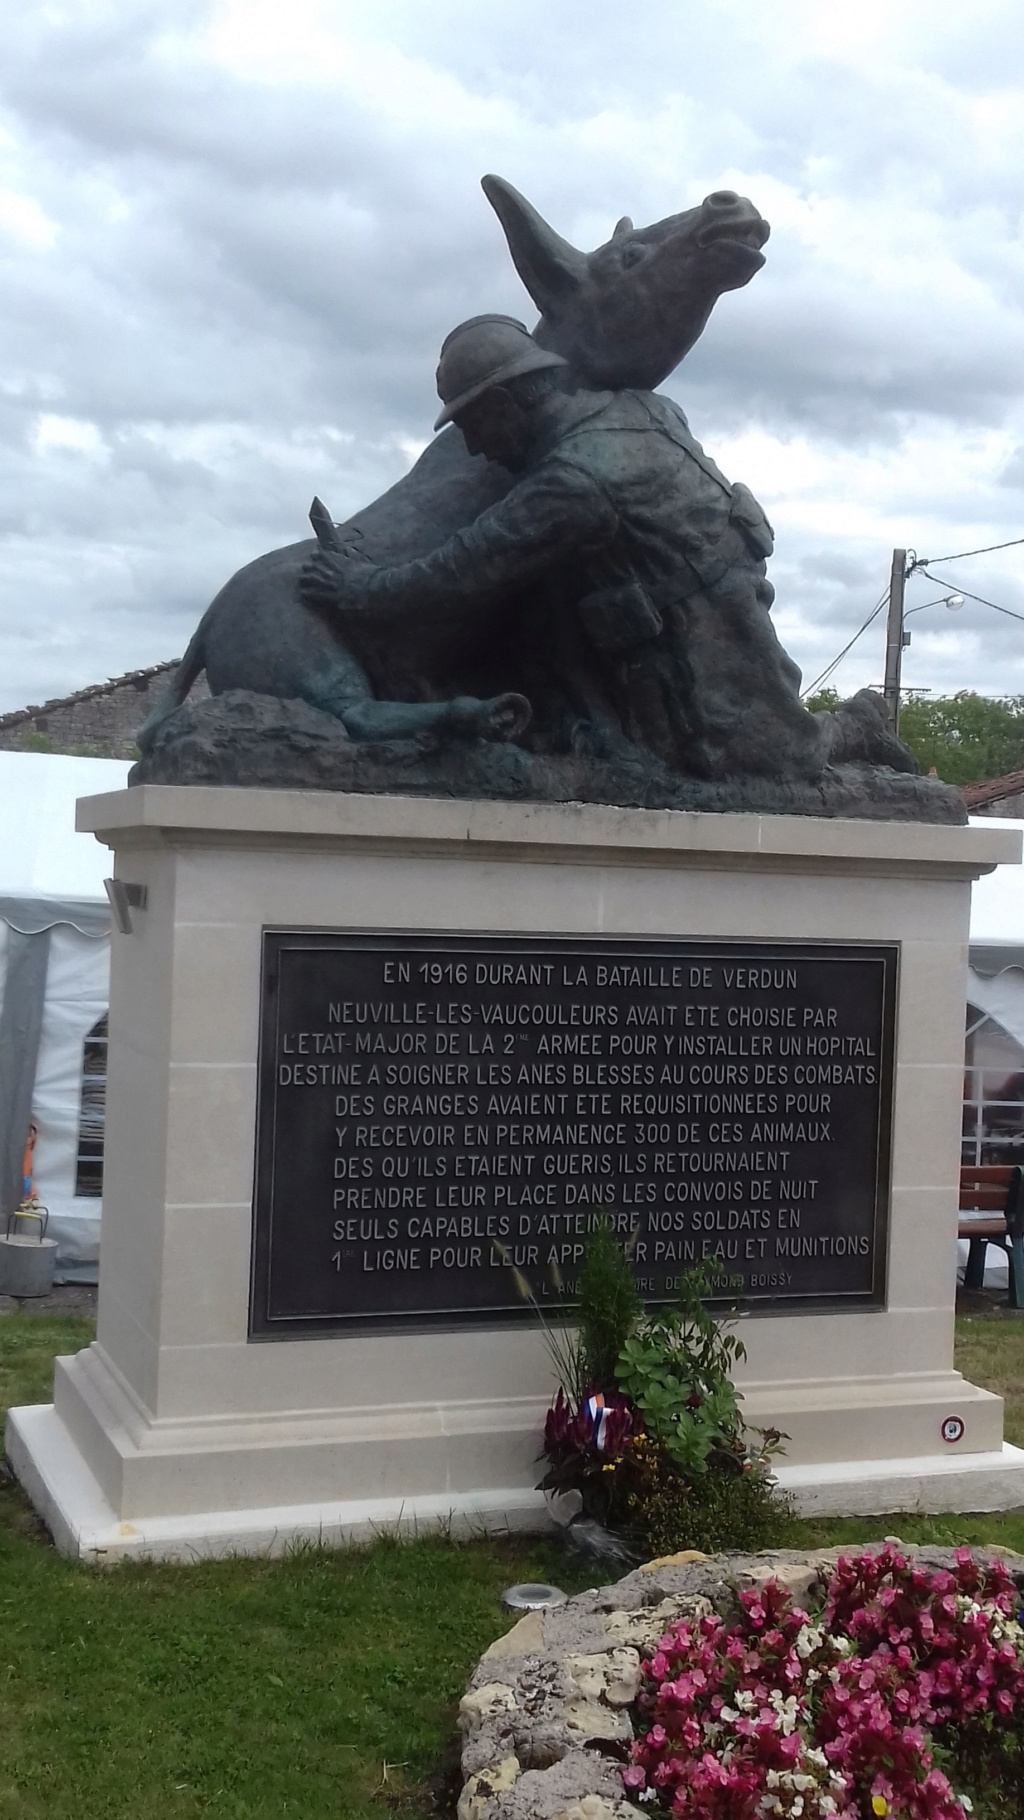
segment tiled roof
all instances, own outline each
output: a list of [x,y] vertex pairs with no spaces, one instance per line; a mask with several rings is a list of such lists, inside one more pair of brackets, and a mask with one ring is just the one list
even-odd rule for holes
[[1024,793],[1024,770],[1018,770],[998,778],[978,781],[961,786],[961,791],[968,808],[987,806],[1009,797]]
[[52,698],[43,703],[10,711],[0,716],[0,733],[44,714],[49,714],[75,704],[107,695],[128,684],[140,689],[152,679],[175,669],[180,659],[173,659],[145,668],[132,671],[98,684],[93,684],[62,698]]

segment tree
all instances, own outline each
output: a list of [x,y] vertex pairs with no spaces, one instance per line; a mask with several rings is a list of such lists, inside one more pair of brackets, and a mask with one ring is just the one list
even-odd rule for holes
[[[934,768],[942,780],[958,785],[998,777],[1024,768],[1024,696],[986,697],[965,689],[947,698],[910,693],[901,705],[899,735],[914,753],[924,774]],[[806,703],[813,710],[834,709],[841,699],[834,690],[821,690]]]

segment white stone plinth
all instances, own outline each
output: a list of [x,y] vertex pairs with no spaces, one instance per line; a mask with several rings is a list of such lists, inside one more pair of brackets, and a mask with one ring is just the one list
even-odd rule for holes
[[[117,877],[146,886],[147,903],[113,947],[101,1285],[97,1342],[57,1367],[53,1407],[11,1412],[6,1447],[63,1549],[97,1558],[124,1551],[168,1555],[282,1546],[294,1535],[355,1536],[383,1523],[540,1524],[537,1448],[552,1381],[542,1336],[528,1327],[250,1341],[248,1324],[261,937],[264,928],[900,944],[887,1306],[881,1311],[753,1316],[742,1324],[748,1355],[742,1378],[749,1420],[789,1434],[785,1470],[802,1504],[835,1510],[906,1508],[918,1482],[921,1509],[1024,1504],[1024,1456],[1002,1446],[1002,1400],[968,1384],[951,1368],[969,880],[1019,856],[1019,836],[1006,830],[628,810],[146,786],[81,803],[78,823],[115,849]],[[941,1425],[958,1416],[963,1438],[944,1445]]]

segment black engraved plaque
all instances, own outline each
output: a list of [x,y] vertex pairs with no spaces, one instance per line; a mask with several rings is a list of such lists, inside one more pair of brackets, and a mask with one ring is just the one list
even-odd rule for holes
[[574,1292],[588,1233],[602,1216],[634,1241],[635,1274],[649,1304],[674,1300],[681,1271],[704,1259],[712,1270],[714,1299],[772,1312],[884,1305],[897,947],[865,945],[371,935],[265,931],[250,1335],[254,1336],[495,1323],[529,1316],[514,1279],[519,1271],[554,1313]]

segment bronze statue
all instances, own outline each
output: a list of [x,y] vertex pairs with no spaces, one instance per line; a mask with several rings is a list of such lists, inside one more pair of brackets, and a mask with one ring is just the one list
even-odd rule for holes
[[[729,483],[691,435],[684,416],[671,402],[648,392],[565,390],[568,362],[533,339],[524,325],[504,316],[484,316],[459,326],[445,341],[437,376],[443,408],[434,429],[454,421],[471,455],[482,454],[517,478],[507,495],[428,555],[400,565],[374,567],[353,550],[319,549],[306,564],[298,588],[308,604],[336,613],[346,636],[362,622],[439,628],[470,613],[490,628],[494,666],[537,704],[530,745],[541,752],[571,752],[588,738],[595,754],[609,759],[629,747],[654,754],[669,771],[696,779],[755,774],[815,779],[835,756],[865,758],[862,722],[809,714],[799,699],[799,671],[778,642],[768,611],[774,594],[765,572],[773,540],[766,516],[747,489]],[[874,728],[874,755],[899,769],[913,769],[913,761],[890,733],[882,705]],[[512,620],[514,640],[500,636],[503,614]],[[523,604],[508,617],[509,598]]]
[[[561,239],[518,192],[498,177],[487,176],[482,184],[503,225],[516,266],[542,312],[535,338],[573,362],[581,380],[601,384],[656,384],[671,371],[700,335],[719,295],[746,283],[762,265],[769,228],[752,204],[730,192],[717,192],[699,206],[640,230],[621,220],[609,244],[586,256]],[[363,701],[429,699],[441,693],[446,668],[472,663],[455,626],[451,641],[419,638],[416,626],[406,627],[400,645],[366,625],[350,648],[295,592],[300,569],[317,545],[306,541],[258,558],[230,580],[209,607],[167,692],[139,733],[144,752],[204,669],[213,695],[239,690],[306,702],[343,720]],[[512,477],[499,466],[469,455],[457,429],[433,442],[407,476],[338,530],[340,542],[355,540],[369,559],[394,563],[424,555],[502,496]],[[352,737],[373,737],[361,720],[353,719]]]
[[[167,694],[141,733],[139,779],[295,783],[320,787],[962,820],[956,794],[924,778],[894,734],[881,698],[866,690],[832,714],[810,714],[799,697],[800,672],[775,637],[766,564],[774,542],[766,516],[746,487],[728,482],[692,435],[682,411],[652,390],[695,341],[721,292],[745,284],[762,263],[768,226],[744,198],[718,191],[697,209],[638,231],[622,220],[607,245],[585,256],[559,238],[511,186],[491,177],[483,185],[502,222],[516,266],[543,314],[533,333],[512,317],[477,316],[448,335],[438,370],[441,433],[402,482],[340,529],[314,511],[319,538],[251,563],[211,603]],[[201,668],[222,705],[180,706]]]

